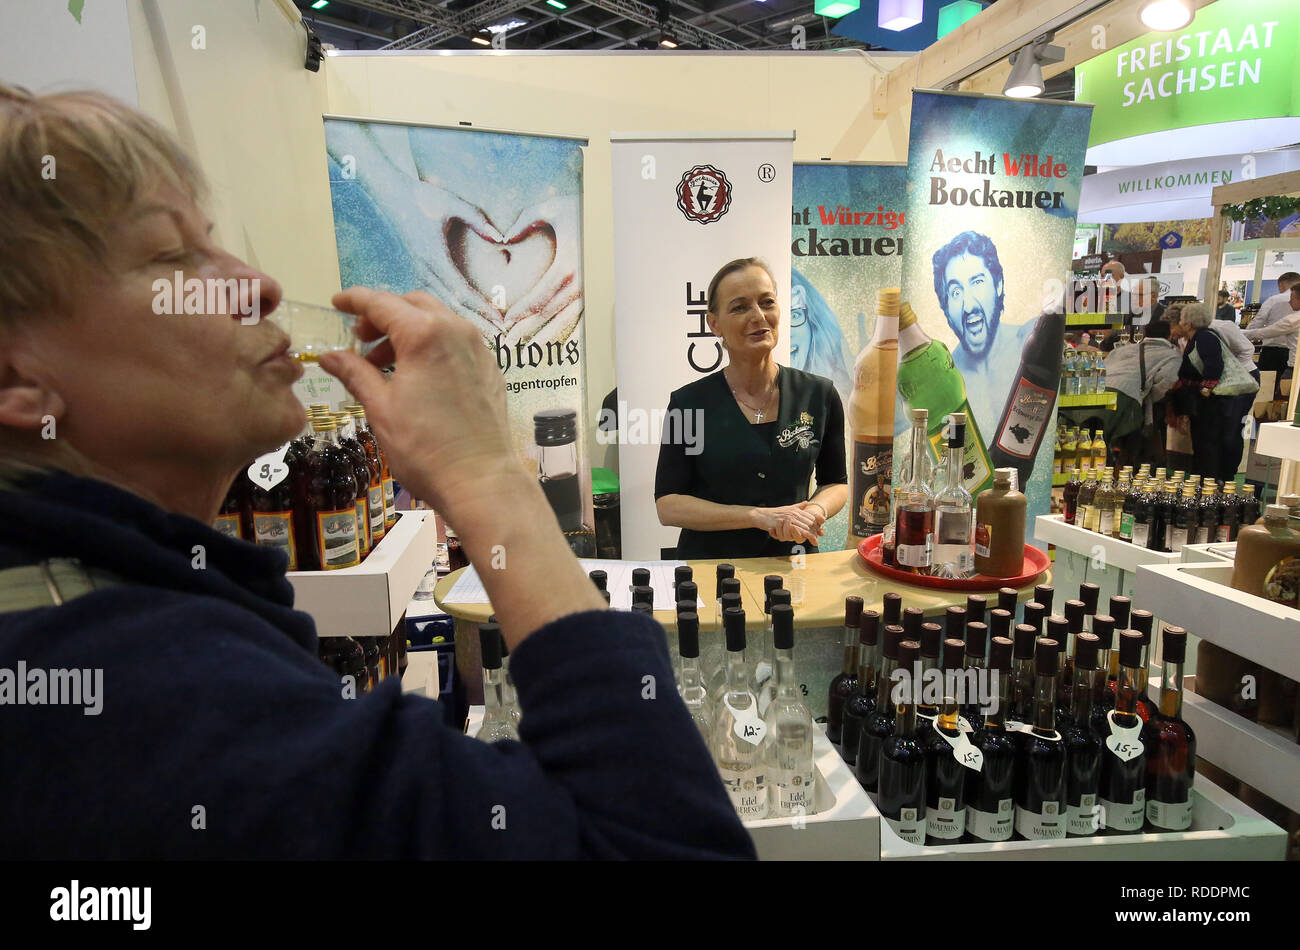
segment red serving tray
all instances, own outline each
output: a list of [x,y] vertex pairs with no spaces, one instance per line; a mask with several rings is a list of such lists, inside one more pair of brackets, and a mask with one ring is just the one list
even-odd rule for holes
[[964,591],[994,590],[1003,587],[1019,588],[1028,585],[1050,567],[1050,560],[1044,551],[1026,544],[1022,573],[1014,577],[996,578],[980,574],[964,579],[954,579],[915,574],[886,565],[882,562],[881,547],[883,535],[877,534],[861,540],[857,550],[869,569],[882,576],[904,583],[931,588]]

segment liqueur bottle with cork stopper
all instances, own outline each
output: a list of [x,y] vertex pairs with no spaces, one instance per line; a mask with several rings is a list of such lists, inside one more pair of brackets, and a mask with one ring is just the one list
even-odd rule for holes
[[1054,597],[1054,587],[1044,584],[1040,584],[1035,586],[1033,601],[1042,605],[1046,615],[1051,615],[1053,611]]
[[900,624],[902,615],[902,596],[896,592],[887,592],[882,599],[881,626]]
[[858,356],[853,370],[854,387],[847,406],[847,422],[851,434],[852,454],[850,464],[849,529],[846,547],[854,548],[866,537],[883,532],[890,521],[891,479],[893,464],[894,422],[898,367],[898,339],[901,292],[898,287],[879,289],[874,335]]
[[990,643],[989,669],[997,673],[998,695],[996,704],[985,713],[971,740],[972,745],[980,751],[982,760],[980,768],[967,770],[965,792],[967,808],[966,841],[1008,841],[1013,834],[1016,749],[1015,737],[1006,729],[1006,717],[1011,701],[1012,676],[1011,671],[1013,642],[1005,637],[995,636]]
[[1097,834],[1100,826],[1100,813],[1097,801],[1103,743],[1092,725],[1095,702],[1105,683],[1105,670],[1099,666],[1098,657],[1099,638],[1092,633],[1079,633],[1075,639],[1074,676],[1070,724],[1062,731],[1067,753],[1067,836],[1088,836]]
[[[892,702],[893,674],[900,664],[900,646],[903,641],[903,628],[897,624],[883,625],[881,640],[881,664],[877,679],[877,693],[874,707],[864,720],[859,741],[859,746],[854,768],[855,775],[865,791],[875,793],[878,788],[881,749],[885,740],[893,734],[897,727],[895,706]],[[919,646],[910,661],[914,663],[919,654]]]
[[998,597],[997,608],[1008,611],[1014,615],[1018,601],[1018,591],[1014,588],[1004,587],[998,589]]
[[1055,691],[1059,645],[1050,639],[1039,639],[1034,646],[1035,679],[1032,728],[1023,733],[1016,793],[1015,831],[1027,840],[1058,840],[1066,837],[1066,804],[1067,761],[1064,743],[1055,723]]
[[[844,628],[842,638],[843,661],[841,671],[830,682],[828,692],[826,733],[831,743],[839,747],[842,741],[843,708],[845,701],[857,691],[859,627],[863,612],[863,600],[860,596],[850,595],[845,598]],[[841,757],[845,756],[842,748]]]
[[1120,635],[1120,679],[1114,708],[1106,714],[1106,729],[1101,735],[1106,749],[1103,753],[1099,785],[1099,794],[1105,829],[1112,833],[1133,833],[1141,830],[1145,817],[1145,752],[1141,737],[1143,725],[1137,711],[1137,700],[1140,690],[1138,676],[1142,650],[1142,638],[1140,632],[1129,630]]
[[1079,587],[1078,599],[1085,604],[1084,613],[1083,630],[1091,633],[1093,616],[1098,612],[1100,589],[1099,585],[1089,582],[1082,582]]
[[[916,708],[913,694],[914,684],[905,681],[902,685],[902,701],[895,705],[896,728],[880,745],[878,775],[879,789],[877,802],[881,815],[894,833],[910,844],[924,845],[927,828],[926,761],[924,752],[915,735]],[[921,649],[915,641],[904,641],[898,649],[900,667],[913,671]]]
[[1057,730],[1062,731],[1073,722],[1070,704],[1073,682],[1066,681],[1066,670],[1073,676],[1073,663],[1067,651],[1067,643],[1070,636],[1068,620],[1056,614],[1048,619],[1046,638],[1057,644],[1058,656],[1056,667],[1056,684],[1054,692],[1056,703],[1055,719]]
[[867,718],[876,707],[876,681],[880,655],[879,642],[880,614],[874,610],[866,609],[861,612],[858,633],[858,649],[859,665],[855,692],[844,702],[840,746],[841,756],[850,767],[856,763],[862,728]]
[[360,562],[356,514],[357,484],[351,457],[338,446],[336,423],[330,415],[318,414],[312,421],[314,436],[313,444],[305,459],[307,494],[303,504],[303,517],[309,533],[310,547],[300,553],[300,562],[304,570],[330,570],[356,566]]
[[1002,468],[994,471],[994,487],[978,495],[975,536],[975,570],[980,574],[992,577],[1012,577],[1020,574],[1024,564],[1024,551],[1027,498],[1011,487],[1014,469]]
[[[925,755],[926,785],[927,845],[941,845],[955,843],[965,834],[966,816],[965,790],[969,753],[973,748],[958,721],[958,699],[954,690],[945,685],[939,713],[931,729],[918,735],[918,740]],[[955,679],[944,678],[945,684],[958,682],[955,674],[963,668],[965,644],[959,639],[947,639],[942,646],[941,668],[946,673],[953,672]]]
[[1114,632],[1117,626],[1114,619],[1109,615],[1097,614],[1093,619],[1093,634],[1098,638],[1098,664],[1105,675],[1101,686],[1094,700],[1094,709],[1108,710],[1114,707],[1115,681],[1110,679],[1108,672],[1113,659],[1117,671],[1118,665],[1118,653],[1114,649]]
[[1149,611],[1139,609],[1131,612],[1130,621],[1132,630],[1137,632],[1141,638],[1141,650],[1137,676],[1136,711],[1143,722],[1147,721],[1157,708],[1148,695],[1149,664],[1150,650],[1153,638],[1154,615]]
[[1033,703],[1034,693],[1036,628],[1029,624],[1019,624],[1014,629],[1011,700],[1006,719],[1008,729],[1018,732],[1022,726],[1033,721]]
[[371,547],[371,530],[368,506],[369,502],[369,484],[370,470],[363,448],[353,435],[351,414],[344,412],[334,413],[339,446],[351,459],[357,490],[355,505],[357,521],[357,539],[359,550],[359,557],[363,560],[369,554]]
[[[962,669],[978,671],[965,677],[964,682],[969,685],[980,682],[988,662],[989,626],[979,621],[967,623],[964,645],[964,653]],[[972,694],[968,694],[961,706],[961,713],[965,718],[965,725],[974,728],[980,722],[981,712],[978,690]]]
[[1022,622],[1033,627],[1035,631],[1035,636],[1041,636],[1043,632],[1043,625],[1046,619],[1048,612],[1044,604],[1036,601],[1029,601],[1024,604],[1022,615]]
[[[922,624],[922,637],[919,643],[920,650],[919,654],[922,682],[929,671],[938,670],[940,665],[943,635],[936,624]],[[915,700],[915,728],[920,735],[930,729],[939,713],[939,703],[930,701],[940,698],[920,689]],[[914,670],[908,668],[909,674],[914,674]]]
[[1165,626],[1162,632],[1163,667],[1159,707],[1143,726],[1141,736],[1146,755],[1146,820],[1159,831],[1184,831],[1190,828],[1192,819],[1191,789],[1194,781],[1196,756],[1196,736],[1182,718],[1183,685],[1182,680],[1186,650],[1187,632],[1183,627]]
[[364,408],[354,403],[345,407],[352,415],[356,429],[356,437],[365,455],[369,472],[367,509],[369,516],[372,547],[382,540],[387,530],[384,490],[384,478],[386,465],[379,450],[378,444],[369,428]]

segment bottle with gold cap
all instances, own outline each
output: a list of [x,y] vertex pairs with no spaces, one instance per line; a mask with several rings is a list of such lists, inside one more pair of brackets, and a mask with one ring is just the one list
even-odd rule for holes
[[1094,435],[1092,443],[1093,459],[1094,468],[1102,468],[1106,466],[1107,458],[1107,447],[1102,429],[1097,429]]
[[1100,472],[1100,467],[1094,468],[1094,459],[1091,432],[1087,429],[1082,429],[1078,440],[1076,449],[1079,467],[1085,479],[1089,472],[1095,471]]
[[382,539],[386,532],[383,475],[384,468],[380,455],[377,442],[369,429],[364,409],[360,404],[352,403],[345,406],[352,416],[355,424],[357,439],[366,456],[369,470],[368,503],[372,543],[372,547]]
[[357,532],[360,559],[367,557],[373,545],[370,525],[369,508],[369,467],[364,450],[355,437],[355,430],[351,414],[346,411],[340,411],[333,414],[335,419],[339,446],[351,459],[357,485],[356,508],[358,525]]
[[865,537],[884,532],[891,519],[891,512],[894,424],[899,344],[898,336],[901,290],[895,287],[878,291],[875,331],[872,338],[858,356],[853,370],[854,386],[847,408],[847,419],[852,441],[850,468],[849,526],[847,547],[855,547]]
[[309,549],[300,551],[300,566],[308,570],[329,570],[356,566],[361,561],[357,535],[357,482],[351,457],[338,446],[336,421],[328,411],[312,415],[313,444],[305,459],[307,491],[303,507],[310,542]]
[[1111,468],[1100,468],[1099,486],[1094,499],[1094,506],[1097,511],[1097,525],[1091,529],[1110,538],[1115,532],[1114,516],[1115,512],[1115,490]]
[[931,466],[937,466],[943,449],[947,419],[954,413],[964,414],[966,421],[966,437],[962,467],[964,486],[973,496],[993,485],[993,472],[986,445],[969,405],[963,376],[954,363],[950,351],[942,342],[930,338],[921,327],[911,306],[905,302],[900,306],[899,329],[899,347],[900,361],[897,372],[898,391],[909,409],[923,408],[929,411],[928,453]]

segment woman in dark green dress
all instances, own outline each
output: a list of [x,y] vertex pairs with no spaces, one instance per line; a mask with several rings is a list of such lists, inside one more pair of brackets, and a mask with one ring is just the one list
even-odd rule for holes
[[[830,380],[777,364],[772,355],[779,337],[781,314],[773,278],[763,262],[748,257],[728,263],[714,277],[708,289],[708,323],[728,353],[728,366],[673,392],[656,472],[655,498],[661,524],[682,528],[675,556],[694,559],[775,556],[814,552],[825,521],[841,509],[848,498],[843,406]],[[697,413],[696,431],[703,433],[698,447],[688,446],[674,420],[689,412]],[[817,488],[810,498],[810,483],[815,473]]]

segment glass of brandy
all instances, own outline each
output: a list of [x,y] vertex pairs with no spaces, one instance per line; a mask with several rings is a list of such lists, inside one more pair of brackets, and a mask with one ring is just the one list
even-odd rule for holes
[[290,338],[289,356],[300,362],[317,362],[323,353],[347,350],[359,352],[359,342],[354,332],[357,316],[314,304],[285,300],[266,318],[285,332]]

